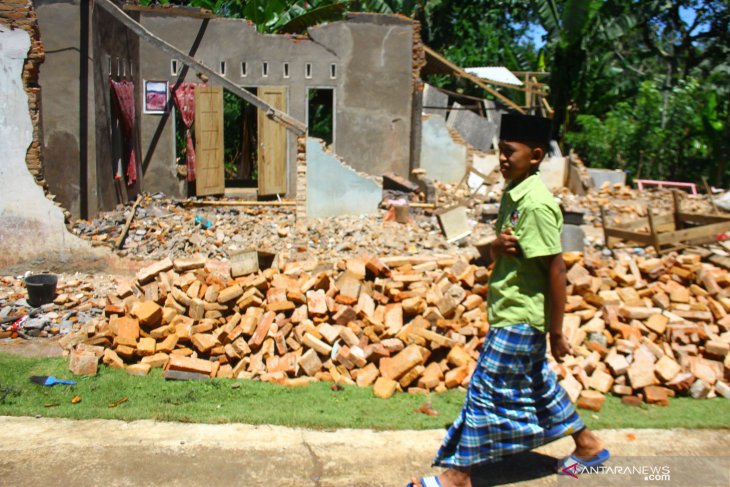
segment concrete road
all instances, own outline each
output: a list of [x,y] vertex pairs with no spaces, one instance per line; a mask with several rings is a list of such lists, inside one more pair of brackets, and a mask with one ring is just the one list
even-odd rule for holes
[[[404,486],[411,475],[436,473],[429,464],[443,437],[442,430],[386,432],[363,430],[316,431],[272,426],[186,424],[145,421],[128,422],[100,420],[77,421],[64,419],[0,417],[0,486],[216,486]],[[588,477],[559,479],[550,471],[557,457],[570,453],[573,441],[563,439],[532,452],[477,471],[474,476],[474,486],[491,485],[730,485],[730,432],[706,430],[604,430],[599,433],[616,458],[615,465],[629,459],[638,464],[647,463],[638,456],[651,456],[658,464],[671,464],[671,477],[654,482],[624,473]]]

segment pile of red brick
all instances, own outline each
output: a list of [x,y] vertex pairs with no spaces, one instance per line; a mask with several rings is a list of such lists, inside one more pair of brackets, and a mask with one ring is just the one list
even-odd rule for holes
[[[438,391],[467,385],[487,329],[485,300],[489,270],[450,258],[376,258],[364,256],[340,262],[335,268],[321,268],[317,262],[279,263],[278,267],[234,278],[227,264],[199,258],[164,260],[140,271],[133,285],[124,285],[107,296],[106,319],[64,339],[64,346],[72,349],[72,369],[83,371],[79,364],[86,363],[93,374],[97,359],[135,374],[145,374],[153,367],[164,367],[167,374],[183,373],[228,378],[254,378],[293,386],[319,380],[373,387],[377,396],[388,397],[398,390],[413,392]],[[576,353],[560,364],[552,363],[570,397],[582,407],[599,410],[608,392],[625,397],[624,402],[665,404],[678,392],[700,398],[730,395],[727,379],[730,372],[730,275],[693,254],[649,258],[624,255],[612,260],[566,253],[569,286],[564,330]]]
[[227,264],[198,258],[161,261],[140,271],[133,285],[124,285],[107,296],[106,319],[64,339],[62,345],[71,350],[71,368],[76,372],[94,373],[98,358],[111,367],[126,368],[129,373],[144,375],[153,367],[165,367],[165,374],[185,373],[227,378],[255,378],[294,386],[316,380],[363,386],[374,385],[375,395],[387,398],[397,390],[442,391],[467,384],[486,331],[485,301],[487,270],[452,258],[376,258],[364,256],[341,262],[336,268],[319,269],[317,262],[293,263],[234,278]]
[[730,276],[727,271],[701,261],[700,255],[692,254],[679,255],[674,254],[660,258],[623,257],[611,262],[568,254],[568,298],[564,330],[576,353],[561,364],[554,364],[563,385],[573,401],[586,408],[600,410],[607,392],[622,396],[625,403],[636,404],[642,402],[665,405],[676,394],[689,394],[697,399],[720,395],[730,399],[730,354]]

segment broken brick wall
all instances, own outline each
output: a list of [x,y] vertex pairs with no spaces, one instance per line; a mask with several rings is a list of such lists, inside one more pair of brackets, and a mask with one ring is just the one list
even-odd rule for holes
[[32,3],[27,0],[4,0],[0,6],[0,23],[7,25],[12,29],[22,29],[30,35],[31,45],[24,66],[22,74],[23,86],[28,96],[28,107],[31,118],[33,130],[32,141],[27,151],[26,160],[28,168],[35,180],[40,186],[45,187],[45,181],[42,160],[40,111],[41,89],[38,83],[39,68],[45,57],[44,47],[41,41],[36,12]]

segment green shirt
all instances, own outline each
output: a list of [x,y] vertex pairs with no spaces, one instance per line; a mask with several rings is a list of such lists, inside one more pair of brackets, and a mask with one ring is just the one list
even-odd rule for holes
[[561,212],[552,195],[537,173],[530,176],[517,185],[510,184],[503,195],[496,225],[497,235],[510,226],[517,239],[522,253],[518,256],[498,256],[489,281],[488,296],[488,320],[491,327],[502,327],[526,322],[544,333],[549,326],[550,309],[548,300],[549,284],[549,269],[542,257],[561,253],[561,234],[563,221]]

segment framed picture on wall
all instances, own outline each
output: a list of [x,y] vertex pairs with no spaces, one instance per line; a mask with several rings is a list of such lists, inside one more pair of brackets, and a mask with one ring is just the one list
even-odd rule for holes
[[165,113],[168,101],[169,92],[168,87],[168,81],[144,80],[144,114],[161,114]]

